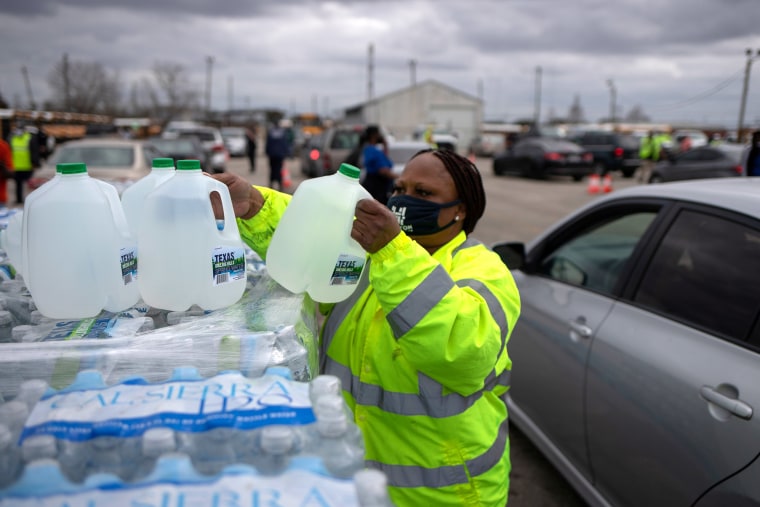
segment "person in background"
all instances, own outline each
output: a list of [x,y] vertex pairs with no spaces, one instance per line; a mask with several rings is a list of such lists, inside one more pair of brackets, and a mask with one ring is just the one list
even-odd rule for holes
[[648,183],[653,168],[659,158],[659,145],[656,140],[654,131],[649,131],[648,135],[641,140],[639,152],[639,157],[641,160],[641,164],[639,168],[638,181],[642,183]]
[[[368,262],[354,294],[341,303],[318,305],[325,315],[319,344],[320,372],[341,378],[345,399],[365,439],[365,466],[385,472],[392,501],[398,506],[505,506],[508,496],[510,467],[506,397],[512,364],[506,346],[520,313],[520,296],[512,275],[498,255],[470,236],[485,211],[486,200],[483,182],[475,164],[451,151],[424,150],[412,157],[396,181],[387,206],[371,198],[357,202],[351,235],[368,253]],[[265,260],[268,245],[291,196],[265,187],[253,186],[233,173],[211,175],[228,186],[242,239]],[[214,206],[216,217],[223,215],[218,201]]]
[[269,160],[270,170],[269,186],[274,189],[276,185],[279,190],[283,190],[282,175],[282,170],[284,162],[290,156],[291,150],[291,146],[287,130],[287,120],[281,119],[277,126],[270,129],[267,134],[265,150],[267,156]]
[[679,147],[679,153],[683,153],[691,149],[692,147],[692,143],[691,138],[687,135],[685,135],[680,137],[680,139],[678,139]]
[[387,155],[387,144],[380,131],[379,127],[375,125],[370,125],[365,130],[362,136],[364,142],[362,152],[362,164],[365,171],[364,177],[362,181],[362,185],[376,200],[383,204],[387,202],[392,188],[392,184],[395,176],[392,170],[393,164]]
[[745,172],[746,176],[760,176],[760,130],[757,130],[752,134],[750,147],[746,161]]
[[8,203],[7,186],[7,180],[13,177],[13,162],[12,153],[9,144],[4,140],[0,138],[0,207],[6,207]]
[[50,155],[49,148],[48,136],[41,121],[37,121],[36,125],[37,133],[36,133],[39,152],[39,157],[40,161],[46,161],[49,155]]
[[249,164],[250,172],[254,174],[256,166],[257,146],[257,136],[256,129],[255,125],[251,125],[245,129],[246,139],[246,150],[247,156],[249,160]]
[[13,175],[16,185],[16,204],[24,204],[25,188],[35,169],[39,167],[39,151],[37,137],[26,131],[23,124],[19,122],[15,122],[11,127],[11,134],[9,138],[9,143],[12,153],[13,166],[14,170]]

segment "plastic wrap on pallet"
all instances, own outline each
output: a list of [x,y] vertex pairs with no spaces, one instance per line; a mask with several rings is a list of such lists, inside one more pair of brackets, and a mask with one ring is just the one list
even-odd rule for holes
[[[180,366],[194,366],[205,378],[233,368],[250,377],[260,376],[267,367],[284,366],[291,370],[294,380],[307,381],[314,377],[318,369],[317,349],[318,329],[315,304],[305,295],[291,293],[274,282],[258,264],[250,263],[255,271],[249,272],[249,287],[238,302],[224,309],[208,312],[196,308],[179,316],[138,304],[127,311],[116,314],[105,312],[95,318],[72,322],[38,319],[32,324],[35,308],[20,278],[0,282],[0,306],[7,308],[14,327],[6,335],[13,341],[0,344],[0,399],[14,397],[22,382],[32,379],[42,379],[55,388],[68,385],[80,370],[97,369],[111,384],[133,375],[141,375],[154,383],[168,379],[173,369]],[[166,317],[176,323],[168,326]]]

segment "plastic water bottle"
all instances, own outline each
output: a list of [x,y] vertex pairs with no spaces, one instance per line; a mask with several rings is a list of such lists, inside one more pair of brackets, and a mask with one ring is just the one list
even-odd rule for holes
[[282,425],[272,425],[262,428],[260,435],[260,440],[259,444],[261,452],[255,461],[254,465],[258,472],[263,475],[276,475],[280,474],[286,470],[290,462],[290,455],[293,451],[295,446],[296,440],[293,428]]
[[[195,304],[205,310],[213,310],[229,306],[240,299],[246,286],[245,249],[240,237],[228,188],[220,182],[204,175],[198,160],[180,160],[174,175],[165,181],[146,196],[138,237],[140,249],[140,292],[145,303],[156,308],[174,311],[185,311]],[[225,224],[223,230],[218,230],[210,199],[212,192],[219,193],[223,207]]]
[[234,464],[236,461],[236,453],[232,444],[233,440],[233,436],[236,430],[224,427],[214,427],[204,432],[193,435],[192,439],[193,443],[193,447],[191,454],[193,464],[198,472],[203,475],[210,476],[217,475],[227,466]]
[[13,316],[11,312],[7,310],[0,310],[0,343],[12,342],[12,330],[15,324]]
[[0,246],[6,253],[11,263],[18,272],[23,274],[23,266],[21,245],[23,225],[23,212],[19,211],[9,217],[7,227],[0,232]]
[[104,309],[110,311],[121,311],[134,305],[139,299],[136,277],[136,244],[130,233],[116,189],[107,183],[93,179],[87,173],[85,163],[59,164],[60,175],[52,180],[41,196],[25,203],[22,248],[24,279],[38,309],[47,317],[60,319],[94,317]]
[[373,469],[364,469],[357,472],[354,476],[354,480],[359,503],[359,507],[394,507],[390,498],[387,487],[387,477],[382,471]]
[[11,431],[7,426],[0,424],[0,489],[4,488],[15,480],[20,470],[20,465],[18,449]]
[[138,237],[138,227],[141,221],[144,202],[147,195],[162,183],[174,175],[175,171],[173,158],[154,158],[152,161],[152,168],[149,174],[142,178],[126,189],[122,192],[121,200],[125,215],[132,235],[136,238]]
[[[325,395],[318,400],[315,412],[317,416],[316,427],[319,437],[316,452],[322,458],[325,468],[334,476],[340,478],[349,478],[364,467],[364,448],[359,428],[350,423],[343,406],[342,398],[331,395]],[[341,404],[332,403],[329,398],[340,398]]]
[[41,379],[31,379],[23,382],[19,387],[18,395],[16,395],[15,400],[20,401],[26,404],[30,413],[38,401],[47,393],[52,390],[46,381]]
[[313,406],[316,406],[318,399],[325,395],[341,395],[342,389],[340,378],[336,376],[327,374],[321,374],[312,379],[309,383],[309,396]]
[[88,472],[88,462],[92,453],[90,449],[90,442],[82,442],[66,440],[61,440],[58,458],[63,474],[73,483],[82,483],[85,479]]
[[132,478],[138,480],[148,476],[154,471],[157,461],[162,455],[174,452],[177,448],[177,444],[174,431],[168,428],[158,427],[149,429],[142,435],[141,444],[141,459],[139,464],[134,472]]
[[360,169],[343,163],[337,173],[304,181],[298,186],[275,231],[266,255],[267,270],[273,279],[288,290],[295,293],[307,292],[314,300],[325,303],[338,302],[348,298],[356,288],[366,262],[366,253],[360,245],[350,237],[356,203],[362,199],[372,199],[371,195],[359,184]]
[[15,442],[20,435],[26,421],[29,415],[29,410],[26,404],[22,401],[12,400],[0,405],[0,425],[3,425],[9,429]]
[[33,461],[46,458],[55,459],[58,453],[56,439],[50,435],[38,435],[24,439],[21,445],[22,456],[25,463],[30,463]]

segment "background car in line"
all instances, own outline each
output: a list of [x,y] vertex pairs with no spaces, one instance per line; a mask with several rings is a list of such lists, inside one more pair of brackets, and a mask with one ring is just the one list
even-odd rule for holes
[[86,138],[79,140],[75,140],[59,145],[54,153],[39,170],[35,171],[29,182],[30,189],[35,189],[53,177],[56,171],[56,165],[60,163],[86,163],[88,175],[112,184],[116,187],[120,194],[124,189],[150,172],[153,158],[165,156],[149,143],[141,140],[126,140],[118,138]]
[[731,506],[760,504],[760,420],[760,404],[760,179],[727,178],[631,187],[590,202],[538,236],[528,244],[501,244],[493,246],[511,269],[521,293],[522,311],[508,345],[513,367],[508,401],[511,421],[529,437],[591,506]]
[[215,127],[181,124],[170,125],[162,132],[162,137],[197,137],[200,141],[206,153],[206,158],[209,162],[208,167],[209,172],[216,173],[220,173],[226,171],[226,165],[229,155],[220,131]]
[[231,157],[243,157],[247,155],[247,136],[244,128],[238,127],[222,127],[220,130],[224,143]]
[[733,177],[742,176],[744,172],[744,163],[749,148],[739,144],[726,144],[710,145],[691,149],[685,152],[675,155],[669,159],[657,163],[653,169],[649,179],[649,183],[657,183],[684,180],[725,177]]
[[586,131],[572,139],[586,150],[591,152],[594,158],[595,172],[601,175],[603,171],[618,171],[626,178],[631,178],[641,164],[639,156],[640,140],[633,135],[604,131]]
[[352,150],[358,147],[361,135],[365,127],[361,125],[350,125],[333,127],[318,135],[311,138],[304,147],[301,159],[302,173],[309,177],[315,177],[334,174]]
[[423,141],[390,141],[388,144],[388,156],[393,163],[392,170],[394,174],[400,175],[403,171],[407,162],[417,153],[423,150],[429,149],[429,145]]
[[190,136],[184,136],[182,137],[173,138],[161,137],[150,138],[146,141],[153,146],[166,157],[173,158],[175,163],[179,160],[200,160],[204,171],[209,172],[209,161],[206,153],[198,138]]
[[551,176],[571,176],[574,181],[578,181],[593,172],[593,155],[577,144],[564,139],[538,136],[529,136],[517,141],[512,148],[501,153],[493,158],[493,170],[495,175],[515,174],[527,177],[541,179]]

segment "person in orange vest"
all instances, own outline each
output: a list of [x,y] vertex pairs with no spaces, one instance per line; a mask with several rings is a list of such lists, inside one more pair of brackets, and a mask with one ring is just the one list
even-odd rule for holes
[[39,152],[37,138],[29,132],[24,129],[25,125],[19,122],[16,122],[11,125],[11,134],[9,140],[9,144],[11,149],[14,172],[13,176],[16,183],[16,204],[24,204],[25,186],[32,175],[34,170],[39,167]]
[[4,207],[7,206],[7,180],[13,176],[13,162],[11,150],[9,144],[1,138],[0,140],[0,206]]

